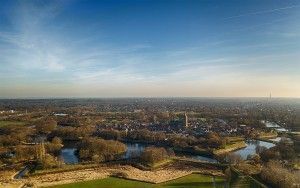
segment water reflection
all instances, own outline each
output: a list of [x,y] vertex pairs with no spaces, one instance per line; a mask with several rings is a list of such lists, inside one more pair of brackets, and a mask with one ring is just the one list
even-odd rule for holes
[[269,139],[271,141],[278,142],[279,142],[283,139],[280,137],[275,137],[277,138]]
[[[254,155],[256,152],[256,147],[259,146],[263,146],[267,148],[271,148],[271,147],[275,146],[275,144],[268,142],[261,141],[255,140],[250,140],[246,141],[247,146],[245,148],[235,151],[234,153],[241,155],[241,156],[244,160],[247,159],[248,154],[249,155]],[[151,145],[149,145],[140,143],[126,143],[127,147],[127,151],[121,157],[122,159],[126,159],[135,158],[139,157],[146,147]],[[77,164],[79,161],[78,157],[75,153],[77,149],[73,145],[73,147],[68,146],[63,148],[60,155],[63,159],[66,164]],[[213,162],[218,162],[217,160],[211,157],[200,155],[194,155],[188,154],[190,155],[183,155],[186,157],[202,161]],[[276,138],[276,142],[278,138]]]
[[208,157],[197,155],[191,155],[193,156],[188,156],[191,157],[193,159],[200,160],[201,161],[205,161],[215,163],[219,162],[215,159]]
[[77,149],[75,148],[64,148],[61,150],[61,154],[60,154],[62,158],[66,164],[77,164],[79,161],[78,157],[75,153]]
[[263,120],[261,122],[265,124],[266,127],[270,128],[274,128],[276,131],[281,132],[289,132],[289,130],[282,127],[276,123]]
[[144,151],[145,147],[148,147],[144,144],[138,143],[126,143],[127,147],[127,151],[126,152],[123,156],[122,158],[124,159],[135,158],[140,156],[143,151]]
[[271,128],[279,128],[281,127],[277,124],[273,122],[265,121],[263,119],[262,123],[264,123],[266,127]]
[[290,131],[284,128],[277,128],[275,129],[279,132],[288,132]]
[[[154,146],[153,145],[149,145],[140,143],[126,143],[127,147],[127,151],[126,152],[122,158],[125,159],[127,159],[139,157],[146,147],[150,146]],[[179,154],[182,156],[198,160],[210,162],[216,162],[218,161],[214,159],[209,157],[198,155],[194,155],[188,154],[190,155],[185,155]]]
[[248,140],[247,142],[246,140],[246,145],[248,145],[244,148],[236,151],[234,153],[241,155],[241,156],[244,160],[248,158],[247,157],[248,155],[252,155],[256,154],[256,147],[259,146],[263,146],[269,149],[270,148],[274,146],[275,146],[275,144],[268,142],[256,140]]

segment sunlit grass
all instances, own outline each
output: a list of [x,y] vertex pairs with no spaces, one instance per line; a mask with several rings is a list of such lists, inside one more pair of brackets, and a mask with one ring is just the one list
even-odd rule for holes
[[13,126],[13,125],[17,126],[21,126],[25,125],[25,122],[19,121],[0,121],[0,127]]
[[[214,187],[213,184],[213,178],[210,176],[203,175],[197,174],[192,174],[187,176],[174,180],[159,184],[154,184],[137,181],[123,179],[111,177],[103,179],[97,180],[87,181],[75,183],[60,185],[49,187],[50,188],[79,188],[83,187],[88,188],[185,188],[189,187],[194,188],[198,187],[205,188],[210,188]],[[225,181],[224,179],[220,177],[216,177],[215,180],[217,183],[216,182],[216,186],[223,187],[223,182]]]

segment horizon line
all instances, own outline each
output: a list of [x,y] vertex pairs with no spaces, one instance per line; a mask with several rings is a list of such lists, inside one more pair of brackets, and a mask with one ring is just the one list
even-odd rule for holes
[[[270,99],[270,97],[268,96],[125,96],[121,96],[117,97],[10,97],[0,97],[0,100],[28,100],[32,99],[37,100],[58,99],[169,99],[173,98],[180,99],[194,99],[198,98],[209,99]],[[300,97],[287,97],[283,96],[275,97],[272,96],[271,100],[274,99],[300,99]]]

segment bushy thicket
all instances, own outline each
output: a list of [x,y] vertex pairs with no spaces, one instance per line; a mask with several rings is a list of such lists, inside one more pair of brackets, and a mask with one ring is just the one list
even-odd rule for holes
[[79,155],[82,160],[92,160],[96,162],[104,161],[107,160],[111,160],[113,159],[120,154],[124,153],[127,149],[126,145],[118,141],[110,140],[106,140],[94,137],[88,138],[87,137],[83,139],[79,145]]
[[270,161],[264,166],[263,166],[260,177],[265,181],[268,182],[274,186],[280,188],[296,188],[300,187],[300,174],[296,172],[292,172],[289,170],[283,167],[280,162],[276,161]]
[[165,148],[159,147],[161,148],[153,147],[148,147],[142,152],[141,157],[142,162],[148,164],[152,165],[158,162],[159,162],[163,161],[167,159],[172,155],[174,155],[175,154],[170,151],[168,152]]
[[143,130],[139,130],[129,131],[127,134],[125,131],[111,130],[102,130],[97,132],[96,135],[103,138],[107,139],[122,140],[132,140],[150,143],[160,144],[167,145],[171,147],[176,147],[181,148],[192,147],[197,146],[201,148],[223,148],[226,144],[226,139],[221,138],[217,133],[210,133],[205,137],[197,138],[193,136],[186,136],[175,134],[167,134],[163,132],[156,132],[150,131],[146,129],[141,129]]

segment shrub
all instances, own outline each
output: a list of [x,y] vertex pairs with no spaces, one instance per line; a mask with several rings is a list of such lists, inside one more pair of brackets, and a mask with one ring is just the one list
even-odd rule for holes
[[168,158],[169,156],[165,148],[148,147],[142,152],[141,157],[142,162],[149,164],[153,164],[164,160]]
[[270,183],[271,184],[276,187],[284,188],[288,188],[299,187],[300,185],[300,177],[298,172],[298,174],[290,171],[282,166],[279,161],[270,161],[264,166],[263,167],[260,175],[263,180]]
[[81,159],[86,160],[95,160],[98,162],[105,160],[110,160],[115,158],[116,156],[125,152],[127,148],[126,145],[118,141],[100,139],[100,138],[93,137],[91,138],[84,138],[81,142],[79,146],[79,155]]

